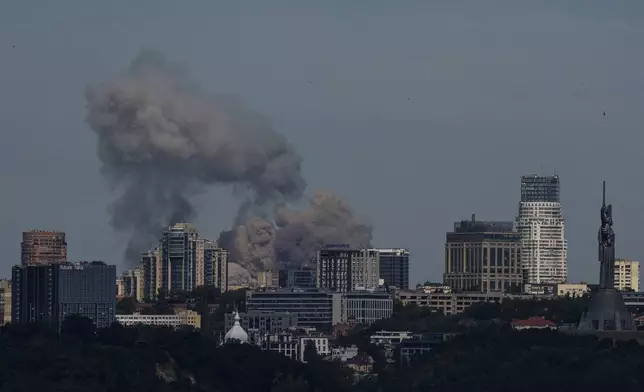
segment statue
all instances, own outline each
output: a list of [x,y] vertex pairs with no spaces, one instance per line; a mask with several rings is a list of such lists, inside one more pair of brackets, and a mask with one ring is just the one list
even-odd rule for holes
[[579,324],[579,330],[582,332],[611,330],[616,331],[633,331],[635,327],[631,313],[626,307],[621,294],[614,287],[615,261],[615,234],[612,228],[613,223],[612,214],[612,206],[605,203],[605,181],[603,187],[603,197],[601,211],[601,224],[598,234],[598,258],[600,265],[599,290],[592,296],[588,310],[582,317]]
[[614,246],[615,235],[612,227],[613,223],[612,214],[612,205],[606,206],[604,200],[601,210],[601,222],[602,222],[599,235],[600,236],[599,240],[600,244],[606,247],[610,247]]

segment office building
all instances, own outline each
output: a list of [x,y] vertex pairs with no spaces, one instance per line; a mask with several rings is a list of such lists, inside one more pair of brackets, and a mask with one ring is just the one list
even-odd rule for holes
[[369,289],[380,286],[380,273],[379,252],[375,249],[352,249],[347,245],[334,245],[318,251],[317,256],[317,270],[316,283],[318,288],[338,292],[346,292],[354,290]]
[[379,269],[380,279],[384,280],[384,285],[388,287],[395,287],[403,289],[409,289],[409,263],[410,257],[409,250],[405,249],[378,249],[379,255]]
[[621,291],[632,291],[639,292],[639,261],[620,259],[616,259],[615,262],[614,285],[615,289]]
[[21,245],[21,266],[67,262],[67,245],[64,232],[45,230],[31,230],[22,233],[23,238]]
[[91,319],[99,329],[111,326],[115,319],[116,287],[114,283],[116,279],[116,267],[97,261],[90,262],[49,264],[26,266],[15,266],[12,271],[12,323],[43,323],[58,331],[66,317],[75,314]]
[[480,292],[484,293],[497,292],[520,292],[522,281],[521,261],[520,257],[521,247],[520,234],[514,231],[512,222],[490,221],[477,221],[473,214],[471,220],[465,220],[454,223],[454,230],[446,234],[444,284],[448,286],[455,292]]
[[296,267],[287,267],[279,270],[279,274],[278,283],[280,288],[287,288],[312,289],[316,288],[316,267],[309,265],[301,265]]
[[313,290],[278,290],[276,291],[265,291],[247,292],[247,306],[248,312],[276,313],[286,313],[297,314],[297,325],[304,327],[314,327],[320,329],[328,329],[339,323],[346,323],[351,320],[358,323],[370,324],[378,320],[391,317],[393,310],[393,295],[379,291],[358,291],[342,293],[338,293]]
[[343,293],[341,299],[341,322],[346,322],[350,320],[358,324],[369,325],[381,319],[387,319],[391,317],[393,313],[393,296],[387,292],[369,291],[353,291],[355,292]]
[[524,282],[532,284],[552,284],[565,283],[567,279],[567,243],[565,236],[564,220],[560,200],[560,181],[558,176],[543,176],[531,175],[521,177],[521,198],[517,220],[517,229],[521,237],[521,256]]
[[160,289],[167,293],[174,291],[181,292],[193,291],[197,286],[214,286],[224,292],[228,290],[228,252],[218,247],[216,242],[200,238],[196,229],[186,223],[178,223],[165,229],[157,247],[142,254],[140,267],[142,271],[144,298],[155,299]]
[[318,291],[285,291],[279,290],[277,291],[247,291],[247,299],[246,303],[248,312],[297,313],[298,326],[313,327],[320,329],[329,329],[334,325],[341,321],[341,307],[340,294],[330,293]]

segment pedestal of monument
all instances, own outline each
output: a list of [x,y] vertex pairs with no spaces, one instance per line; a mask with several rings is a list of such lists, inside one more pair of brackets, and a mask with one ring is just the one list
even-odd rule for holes
[[621,294],[617,291],[613,289],[601,289],[592,296],[588,310],[582,317],[579,324],[579,332],[610,331],[635,331],[635,327],[631,313],[627,309]]

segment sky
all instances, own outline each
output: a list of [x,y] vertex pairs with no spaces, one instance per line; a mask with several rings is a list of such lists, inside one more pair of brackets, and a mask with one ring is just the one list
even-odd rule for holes
[[[514,220],[518,209],[521,174],[559,174],[569,250],[569,281],[598,281],[597,232],[600,223],[601,181],[607,180],[607,199],[613,206],[618,257],[643,260],[642,223],[644,112],[644,4],[640,1],[463,0],[441,1],[258,1],[76,1],[48,2],[5,0],[0,15],[0,239],[0,276],[10,276],[10,267],[19,263],[21,232],[33,228],[65,230],[71,260],[104,260],[125,269],[123,258],[126,235],[112,231],[106,206],[115,198],[100,173],[96,136],[85,121],[84,87],[104,80],[125,68],[141,49],[153,49],[185,67],[203,91],[240,95],[250,107],[271,117],[277,130],[288,138],[304,158],[304,173],[309,183],[307,194],[326,189],[347,199],[357,214],[373,222],[375,247],[408,247],[412,253],[411,283],[443,278],[445,232],[474,212],[480,220]],[[216,239],[220,231],[230,227],[238,205],[231,188],[219,187],[197,197],[197,227],[204,236]]]

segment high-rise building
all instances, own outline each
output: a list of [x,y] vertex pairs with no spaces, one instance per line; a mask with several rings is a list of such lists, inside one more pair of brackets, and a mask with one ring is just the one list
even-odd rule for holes
[[160,289],[163,287],[163,275],[161,259],[161,250],[158,248],[143,253],[141,257],[141,261],[140,265],[143,272],[143,298],[148,300],[156,298]]
[[361,289],[367,289],[378,287],[380,283],[379,251],[375,249],[351,249],[349,245],[331,245],[323,249],[318,251],[316,264],[317,268],[316,284],[318,288],[340,292],[346,292]]
[[151,299],[156,298],[158,291],[162,289],[167,293],[174,291],[191,291],[200,286],[214,286],[225,292],[228,287],[228,252],[218,247],[216,243],[199,237],[197,230],[193,227],[184,223],[178,223],[165,229],[159,243],[158,247],[142,254],[141,265],[143,280],[143,297]]
[[177,291],[191,291],[195,289],[197,285],[197,277],[196,272],[197,256],[196,245],[198,238],[198,234],[195,228],[190,225],[183,223],[179,223],[164,229],[160,244],[162,255],[161,259],[163,279],[163,286],[168,292]]
[[378,249],[379,254],[380,272],[380,278],[383,279],[385,286],[391,287],[391,286],[403,289],[409,289],[409,266],[410,254],[408,249]]
[[12,281],[8,279],[2,279],[0,282],[0,310],[1,314],[0,319],[0,326],[11,322],[11,307],[12,295],[11,296],[12,289]]
[[114,283],[116,278],[116,267],[97,261],[90,262],[50,264],[27,266],[14,266],[12,272],[12,323],[43,323],[58,331],[66,317],[75,314],[91,319],[98,328],[105,328],[110,326],[115,320],[116,287]]
[[23,237],[21,245],[21,266],[54,263],[61,263],[67,261],[67,245],[64,232],[45,230],[30,230],[23,233]]
[[[209,286],[213,286],[220,289],[223,292],[227,291],[228,285],[228,251],[222,248],[219,248],[216,242],[204,240],[204,280],[203,285]],[[200,248],[198,245],[198,257],[201,253]]]
[[639,291],[639,261],[620,259],[615,260],[614,285],[615,289],[621,291]]
[[513,231],[513,222],[493,221],[478,221],[473,214],[472,219],[455,222],[453,232],[446,233],[444,284],[457,292],[517,292],[521,290],[522,281],[521,258],[521,242],[519,233]]
[[117,279],[117,296],[122,297],[130,297],[141,303],[145,297],[144,294],[144,272],[142,266],[140,266],[133,269],[127,270],[122,273],[121,277]]
[[521,237],[521,256],[524,279],[524,283],[535,284],[552,284],[565,283],[567,279],[567,243],[565,236],[564,220],[560,200],[560,181],[558,176],[544,176],[530,175],[521,177],[521,198],[517,220],[517,229]]

